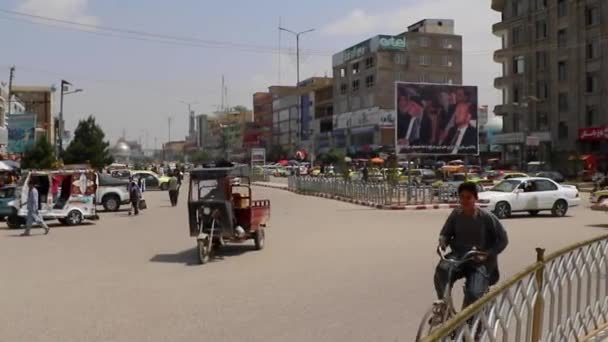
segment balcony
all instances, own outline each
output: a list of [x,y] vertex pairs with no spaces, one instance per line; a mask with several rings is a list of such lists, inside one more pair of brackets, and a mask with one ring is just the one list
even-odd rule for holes
[[492,29],[492,33],[493,31],[494,35],[499,36],[499,37],[507,33],[509,29],[512,25],[512,23],[508,21],[502,21],[497,23],[493,24]]
[[493,56],[494,62],[498,63],[502,63],[509,59],[512,54],[511,49],[505,48],[503,48],[495,51]]
[[500,104],[502,105],[497,105],[495,106],[494,111],[495,115],[499,116],[503,116],[513,112],[514,106],[510,104]]
[[497,89],[503,89],[509,87],[512,83],[512,78],[508,76],[501,76],[503,77],[499,77],[495,78],[494,83],[494,87]]

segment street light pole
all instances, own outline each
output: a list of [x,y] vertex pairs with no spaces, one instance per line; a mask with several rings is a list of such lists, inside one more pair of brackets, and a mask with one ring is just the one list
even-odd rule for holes
[[64,107],[64,96],[67,95],[78,93],[83,91],[83,89],[77,89],[70,92],[66,92],[67,86],[73,85],[70,82],[63,80],[61,82],[60,103],[60,107],[58,129],[58,148],[59,156],[63,155],[63,145],[64,123],[63,115]]
[[300,80],[300,49],[299,44],[301,35],[314,31],[316,29],[311,29],[299,32],[295,32],[285,28],[281,27],[279,27],[279,31],[284,31],[293,34],[296,38],[296,48],[297,70],[297,82],[296,86],[299,86]]

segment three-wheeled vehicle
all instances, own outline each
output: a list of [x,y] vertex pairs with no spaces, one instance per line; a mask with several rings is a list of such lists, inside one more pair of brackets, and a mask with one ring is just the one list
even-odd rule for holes
[[[242,243],[253,238],[257,250],[263,249],[265,241],[265,232],[270,216],[270,200],[253,200],[249,178],[243,175],[237,168],[229,167],[226,168],[199,168],[191,170],[190,177],[188,200],[189,220],[189,231],[191,237],[196,237],[198,254],[201,263],[204,264],[208,262],[214,250],[228,243]],[[239,178],[241,182],[234,182],[234,178]]]
[[39,197],[39,213],[44,220],[57,220],[64,225],[80,225],[84,219],[96,220],[99,218],[96,212],[95,203],[95,196],[98,184],[96,172],[84,169],[78,170],[32,171],[26,176],[22,178],[23,182],[19,188],[17,198],[8,205],[14,208],[12,215],[8,216],[7,221],[8,227],[14,229],[18,228],[25,224],[25,219],[27,215],[27,204],[30,180],[33,180],[38,191]]

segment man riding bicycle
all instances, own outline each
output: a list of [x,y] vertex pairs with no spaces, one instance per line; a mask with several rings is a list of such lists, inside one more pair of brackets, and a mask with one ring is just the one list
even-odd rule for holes
[[466,278],[463,308],[473,303],[482,297],[488,290],[490,286],[498,283],[499,275],[497,257],[506,247],[508,243],[507,233],[498,218],[491,213],[475,206],[478,196],[476,183],[466,182],[459,186],[458,191],[461,206],[453,210],[440,233],[439,242],[440,249],[444,250],[449,246],[451,250],[450,256],[460,258],[473,249],[484,253],[476,256],[473,262],[466,264],[453,272],[449,280],[449,263],[442,260],[437,267],[434,278],[434,284],[439,300],[443,299],[446,286],[452,286],[456,280]]

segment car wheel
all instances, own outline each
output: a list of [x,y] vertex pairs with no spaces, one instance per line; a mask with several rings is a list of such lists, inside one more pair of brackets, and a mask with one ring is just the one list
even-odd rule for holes
[[23,219],[16,215],[11,215],[7,217],[7,225],[9,229],[18,229],[24,224]]
[[552,212],[553,216],[557,217],[561,217],[565,216],[568,210],[568,205],[566,201],[562,200],[557,200],[559,201],[556,201],[552,209]]
[[160,186],[160,190],[165,191],[167,191],[169,186],[168,183],[162,183]]
[[538,216],[539,212],[538,210],[533,210],[529,211],[529,213],[530,215],[536,217],[534,216]]
[[74,210],[70,211],[65,219],[67,225],[72,226],[79,225],[83,222],[83,217],[81,212],[77,210]]
[[511,209],[510,205],[506,202],[498,202],[495,208],[495,213],[498,218],[502,219],[507,218],[511,216]]
[[255,249],[257,250],[261,250],[264,248],[265,244],[265,230],[263,229],[261,229],[256,232],[255,233],[254,237]]
[[118,211],[120,207],[120,200],[118,196],[114,194],[103,196],[102,203],[103,206],[106,211]]

